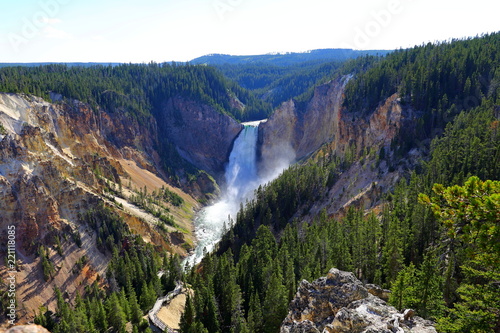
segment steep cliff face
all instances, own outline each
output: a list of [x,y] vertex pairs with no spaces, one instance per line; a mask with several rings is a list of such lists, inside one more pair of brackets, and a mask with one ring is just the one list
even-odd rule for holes
[[298,160],[312,153],[326,143],[332,143],[335,150],[339,153],[343,153],[349,145],[355,144],[357,150],[361,151],[365,147],[385,145],[395,136],[401,125],[402,111],[397,95],[393,95],[368,118],[362,117],[342,107],[345,87],[351,77],[347,76],[332,81],[326,84],[316,87],[312,98],[306,103],[305,107],[299,108],[298,104],[293,100],[283,103],[265,123],[260,126],[259,141],[261,148],[262,163],[271,163],[277,151],[283,146],[292,146]]
[[276,159],[285,158],[284,153],[288,154],[288,151],[283,152],[283,147],[292,147],[296,159],[300,159],[318,149],[323,144],[332,140],[339,132],[341,117],[342,94],[349,77],[344,77],[316,88],[313,96],[302,111],[294,100],[284,102],[260,128],[259,139],[262,166],[263,170],[271,168]]
[[280,331],[282,333],[342,333],[383,332],[392,333],[407,332],[436,333],[433,323],[412,315],[414,311],[410,310],[401,313],[391,306],[387,305],[385,301],[371,293],[375,290],[374,286],[369,287],[365,286],[350,273],[341,271],[337,269],[331,269],[327,276],[310,283],[304,280],[300,284],[296,297],[291,301],[289,314],[283,322]]
[[[392,187],[400,177],[404,167],[396,167],[389,171],[386,164],[379,165],[378,157],[380,149],[385,149],[390,154],[390,144],[402,128],[410,128],[415,118],[412,110],[403,109],[397,94],[390,97],[369,115],[363,115],[343,107],[343,102],[345,87],[350,77],[346,76],[332,81],[316,88],[311,99],[301,107],[293,100],[283,103],[260,129],[259,137],[261,170],[273,169],[280,159],[299,160],[312,155],[356,156],[358,161],[342,174],[324,201],[317,202],[311,210],[311,216],[326,207],[330,214],[337,213],[350,204],[355,204],[365,207],[371,206],[380,193]],[[415,160],[419,153],[414,150]]]
[[232,118],[207,105],[180,97],[175,97],[165,101],[159,113],[158,119],[161,135],[167,136],[172,143],[175,144],[180,155],[196,166],[216,176],[220,176],[223,173],[225,164],[227,162],[234,140],[242,129],[242,125]]
[[[111,114],[76,101],[53,104],[36,97],[11,94],[0,94],[0,122],[4,130],[0,136],[0,241],[6,244],[8,226],[15,226],[19,270],[17,295],[23,306],[18,313],[21,323],[33,318],[34,311],[42,304],[54,308],[53,287],[57,286],[68,292],[71,298],[99,276],[104,276],[109,258],[97,249],[95,233],[81,221],[80,214],[99,204],[104,204],[122,216],[130,229],[158,247],[185,255],[187,249],[193,246],[191,218],[198,203],[194,198],[165,182],[158,165],[159,157],[156,151],[157,130],[155,121],[152,117],[141,123],[123,114],[117,113]],[[155,216],[137,206],[133,198],[140,192],[150,196],[166,188],[178,195],[185,201],[181,207],[177,207],[166,201],[157,200],[153,208],[167,210],[180,228],[165,225]],[[56,269],[49,281],[45,284],[37,251],[40,244],[49,248],[49,259]],[[90,261],[77,277],[71,272],[75,264],[84,254]],[[81,245],[77,246],[70,236],[79,234]],[[63,247],[57,252],[54,245],[58,238]],[[4,266],[0,269],[0,274],[5,278],[6,270]]]

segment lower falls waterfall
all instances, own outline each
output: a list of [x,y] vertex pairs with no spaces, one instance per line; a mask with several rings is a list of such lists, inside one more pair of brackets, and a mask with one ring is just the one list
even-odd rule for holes
[[225,171],[225,179],[226,183],[220,198],[215,204],[203,208],[197,215],[195,219],[195,231],[198,242],[197,246],[193,254],[186,259],[184,264],[191,265],[199,263],[203,257],[205,251],[212,251],[217,242],[221,239],[225,225],[228,229],[230,221],[235,219],[241,203],[244,203],[248,199],[252,198],[254,190],[261,184],[271,179],[260,179],[258,174],[257,165],[257,148],[258,128],[260,121],[255,122],[243,123],[244,127],[234,142],[233,148],[230,154],[229,161]]

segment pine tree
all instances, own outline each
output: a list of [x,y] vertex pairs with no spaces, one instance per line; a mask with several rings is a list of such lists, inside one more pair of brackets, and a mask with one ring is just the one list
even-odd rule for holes
[[251,298],[249,308],[247,319],[249,330],[252,332],[259,333],[263,332],[263,318],[261,304],[258,293],[254,292]]
[[400,229],[399,222],[398,218],[392,214],[391,214],[389,218],[389,224],[387,232],[386,241],[382,251],[383,255],[384,266],[384,270],[388,283],[392,283],[396,278],[403,265],[403,250],[402,233]]
[[128,301],[129,300],[131,316],[130,316],[132,323],[137,324],[141,321],[143,313],[140,307],[134,290],[132,289],[129,295]]
[[126,319],[126,315],[121,307],[119,299],[116,293],[112,293],[107,302],[108,324],[113,327],[113,331],[117,333],[126,333],[125,329],[127,321]]
[[98,310],[97,311],[97,316],[95,319],[96,324],[96,328],[101,331],[104,331],[108,329],[109,325],[107,321],[107,318],[105,309],[103,303],[99,301],[94,302],[94,303]]
[[131,311],[129,302],[127,298],[126,299],[125,291],[126,290],[122,289],[118,296],[120,304],[126,317],[127,321],[130,321],[131,319]]
[[499,215],[500,209],[500,181],[482,181],[477,177],[470,177],[463,186],[454,186],[446,188],[438,183],[432,188],[436,195],[431,199],[425,195],[419,195],[420,202],[431,206],[446,230],[446,236],[451,244],[460,240],[465,248],[466,260],[462,268],[465,279],[457,290],[460,299],[449,312],[448,316],[438,319],[438,329],[449,332],[495,332],[500,330],[500,300],[498,286],[500,279],[500,221]]
[[394,281],[391,286],[391,293],[389,299],[389,303],[395,306],[398,310],[403,310],[406,308],[414,308],[417,303],[416,296],[418,292],[415,287],[415,278],[416,270],[414,265],[411,262],[410,265],[402,269],[397,275]]
[[206,313],[207,315],[199,319],[203,321],[205,326],[208,330],[209,332],[214,333],[220,332],[220,326],[219,319],[218,310],[215,299],[212,292],[212,294],[209,294],[207,301],[206,309]]
[[436,257],[430,254],[426,254],[423,262],[416,274],[416,281],[415,285],[416,295],[416,310],[419,315],[425,318],[432,318],[434,319],[442,315],[444,308],[444,302],[442,288],[442,276],[438,268],[438,263]]
[[184,311],[181,317],[179,327],[180,325],[180,331],[183,333],[192,332],[192,330],[195,320],[195,311],[193,303],[189,294],[189,292],[186,299],[186,301]]
[[266,289],[266,292],[263,304],[263,311],[264,333],[273,333],[278,330],[287,313],[287,297],[286,299],[287,292],[285,286],[283,286],[281,274],[279,271],[275,271],[272,275],[269,283]]

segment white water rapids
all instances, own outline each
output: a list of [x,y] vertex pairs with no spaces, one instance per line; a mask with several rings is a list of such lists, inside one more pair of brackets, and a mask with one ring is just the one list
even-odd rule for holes
[[191,266],[200,262],[204,255],[204,251],[211,252],[218,241],[221,239],[225,224],[229,228],[229,218],[235,221],[240,204],[253,197],[254,191],[259,185],[267,182],[278,176],[278,175],[288,164],[282,166],[280,170],[265,178],[259,177],[256,160],[257,146],[258,128],[260,121],[253,122],[243,123],[244,127],[236,139],[233,146],[225,173],[226,187],[223,189],[221,198],[215,204],[205,207],[199,212],[195,218],[195,232],[198,242],[197,246],[193,254],[186,259],[184,264]]

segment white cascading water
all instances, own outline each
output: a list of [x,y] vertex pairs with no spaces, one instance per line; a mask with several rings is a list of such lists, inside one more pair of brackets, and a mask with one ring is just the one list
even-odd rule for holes
[[252,197],[254,191],[261,183],[258,176],[256,161],[258,126],[261,121],[253,122],[243,123],[244,127],[236,139],[230,155],[228,164],[225,173],[226,187],[220,200],[213,205],[203,208],[199,213],[195,219],[196,236],[198,241],[197,247],[192,255],[185,260],[185,264],[191,266],[200,262],[203,257],[205,250],[210,252],[223,235],[224,224],[229,228],[229,218],[235,219],[241,203]]

